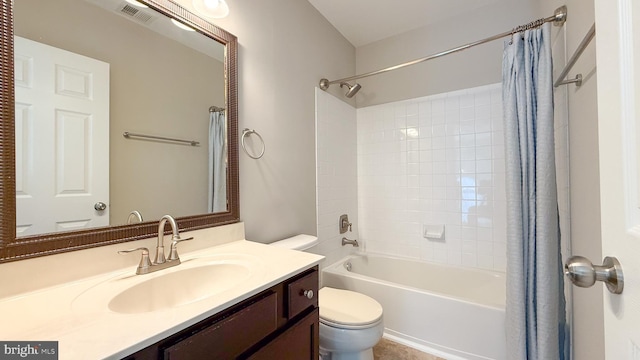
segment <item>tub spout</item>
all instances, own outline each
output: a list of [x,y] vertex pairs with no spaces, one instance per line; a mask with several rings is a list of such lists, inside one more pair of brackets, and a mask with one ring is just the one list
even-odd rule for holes
[[359,247],[357,240],[353,239],[355,240],[348,239],[345,237],[343,237],[342,240],[342,246],[349,245],[351,245],[355,247]]

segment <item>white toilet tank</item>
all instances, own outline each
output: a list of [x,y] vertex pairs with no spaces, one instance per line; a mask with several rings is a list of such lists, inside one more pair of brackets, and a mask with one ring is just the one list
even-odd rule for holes
[[281,247],[294,250],[298,250],[302,251],[307,250],[314,246],[318,243],[318,238],[315,236],[303,234],[298,235],[270,243],[270,245]]

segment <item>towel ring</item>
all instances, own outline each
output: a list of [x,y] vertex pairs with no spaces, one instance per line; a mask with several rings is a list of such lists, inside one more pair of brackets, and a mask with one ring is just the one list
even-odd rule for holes
[[[248,156],[253,159],[260,159],[264,154],[266,146],[264,141],[260,134],[254,130],[252,129],[245,128],[243,131],[241,138],[241,144],[243,149]],[[262,149],[259,155],[255,156],[250,153],[249,152],[246,147],[245,142],[245,137],[250,134],[254,134],[257,135],[262,143]]]

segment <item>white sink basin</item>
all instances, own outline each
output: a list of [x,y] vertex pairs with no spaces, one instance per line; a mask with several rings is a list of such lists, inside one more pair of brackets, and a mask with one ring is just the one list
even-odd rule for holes
[[113,312],[124,314],[135,314],[166,310],[206,299],[239,286],[245,281],[260,275],[261,263],[256,259],[233,255],[235,256],[218,256],[213,258],[188,260],[179,265],[152,273],[144,275],[134,275],[131,271],[99,284],[89,289],[77,297],[71,307],[79,311],[93,311],[106,307]]
[[108,306],[112,311],[120,313],[140,313],[160,310],[183,305],[215,295],[232,287],[250,276],[250,267],[240,264],[227,264],[221,263],[183,269],[169,273],[144,281],[121,292],[110,300]]

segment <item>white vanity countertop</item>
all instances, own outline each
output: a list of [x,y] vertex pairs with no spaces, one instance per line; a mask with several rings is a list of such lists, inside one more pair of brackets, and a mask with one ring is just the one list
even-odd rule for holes
[[[302,271],[318,264],[324,257],[314,254],[290,250],[244,240],[240,240],[180,255],[183,264],[147,275],[135,275],[135,267],[111,272],[27,293],[0,299],[0,314],[3,324],[0,328],[0,341],[59,341],[59,359],[93,359],[110,358],[117,359],[127,356],[256,294]],[[163,310],[133,314],[124,314],[111,311],[107,305],[110,299],[123,289],[121,283],[148,279],[173,271],[177,271],[205,258],[222,259],[227,257],[244,259],[252,264],[251,274],[229,289],[197,301]],[[166,288],[166,293],[181,292],[180,288]],[[59,264],[55,266],[67,266],[70,264]]]

